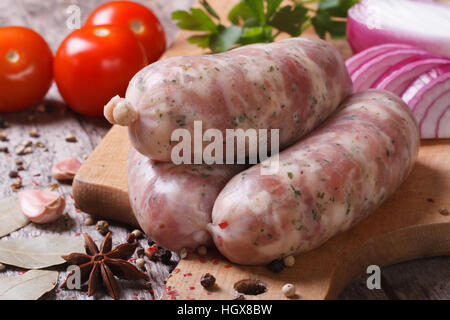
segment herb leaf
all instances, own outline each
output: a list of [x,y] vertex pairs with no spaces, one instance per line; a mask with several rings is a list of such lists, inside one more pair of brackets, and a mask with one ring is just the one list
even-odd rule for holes
[[216,12],[210,5],[206,0],[203,0],[199,2],[209,14],[215,18],[220,21],[220,17],[219,16]]
[[211,36],[210,34],[205,34],[203,35],[195,35],[188,38],[187,41],[192,44],[194,44],[201,48],[208,48],[210,44]]
[[278,29],[279,31],[288,33],[290,35],[295,37],[300,35],[302,31],[302,27],[303,23],[307,20],[307,15],[308,10],[304,6],[300,5],[296,5],[293,7],[288,5],[283,7],[275,13],[273,17],[269,22],[270,25]]
[[173,12],[172,17],[173,20],[178,20],[177,26],[182,29],[197,31],[206,31],[217,32],[217,26],[214,22],[205,12],[200,9],[196,8],[191,8],[190,13],[186,11],[181,10]]
[[266,18],[264,10],[264,5],[263,0],[242,0],[253,15],[255,17],[259,20],[261,24],[265,23]]
[[[333,38],[339,38],[345,36],[346,26],[345,18],[349,9],[360,0],[291,0],[292,4],[282,6],[282,0],[242,0],[233,7],[228,14],[228,20],[233,24],[227,27],[221,23],[219,14],[211,6],[207,0],[201,0],[200,3],[203,9],[192,8],[188,11],[179,10],[172,13],[172,19],[177,21],[177,26],[182,29],[194,31],[205,31],[206,33],[189,37],[189,42],[203,48],[210,48],[213,53],[226,51],[237,45],[244,45],[254,43],[265,43],[274,41],[280,33],[286,33],[294,37],[298,36],[311,25],[322,39],[328,34]],[[305,5],[318,2],[317,10],[313,10]],[[217,23],[212,19],[216,19]]]
[[211,37],[210,45],[212,52],[222,52],[226,51],[234,45],[240,39],[242,31],[240,27],[233,25],[229,26],[231,27],[226,28],[222,26],[219,27],[219,32]]

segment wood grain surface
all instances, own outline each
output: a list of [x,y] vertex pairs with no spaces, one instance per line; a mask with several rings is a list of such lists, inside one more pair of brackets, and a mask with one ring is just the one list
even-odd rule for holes
[[[9,147],[9,154],[0,153],[0,196],[7,196],[13,194],[10,184],[16,181],[8,177],[8,173],[16,168],[14,160],[19,157],[24,161],[26,170],[20,173],[25,187],[46,186],[55,182],[50,175],[50,166],[58,160],[74,156],[82,160],[84,155],[89,155],[102,139],[110,127],[103,119],[92,119],[78,116],[64,107],[54,85],[46,98],[45,104],[51,106],[51,112],[41,112],[33,108],[21,113],[0,115],[10,124],[5,130],[9,141],[0,142],[0,147]],[[382,268],[382,290],[368,290],[366,286],[366,276],[359,277],[340,294],[339,299],[450,299],[449,280],[450,260],[449,256],[412,261]],[[55,51],[61,40],[70,32],[65,25],[67,7],[72,4],[78,4],[82,10],[82,19],[86,19],[90,11],[106,0],[50,0],[46,1],[24,0],[1,0],[0,5],[0,26],[13,25],[22,25],[31,27],[43,35]],[[32,224],[2,239],[35,236],[42,233],[55,233],[76,235],[85,232],[89,232],[98,243],[103,237],[95,231],[95,227],[85,227],[82,221],[90,215],[76,211],[71,195],[72,191],[71,186],[63,184],[57,190],[66,196],[67,208],[65,217],[50,225],[38,226]],[[147,292],[141,286],[126,282],[119,282],[122,289],[121,299],[147,299],[160,298],[164,289],[164,281],[178,259],[175,255],[172,259],[172,266],[166,266],[159,263],[147,262],[146,266],[152,277],[154,296]],[[186,8],[191,4],[191,0],[148,0],[143,2],[151,7],[163,22],[169,39],[173,39],[176,29],[170,19],[170,12],[179,8]],[[24,140],[42,141],[47,148],[35,148],[33,153],[21,157],[14,155],[14,147]],[[89,299],[84,288],[80,291],[52,290],[45,299]],[[114,244],[124,241],[127,233],[133,228],[120,224],[110,223],[113,236]],[[0,277],[17,274],[21,270],[7,266],[6,272],[0,273]],[[29,138],[28,131],[36,127],[40,138]],[[77,143],[67,143],[64,139],[69,134],[77,137]],[[103,291],[93,299],[109,299]],[[60,284],[65,275],[62,268],[56,268],[61,272],[59,278]],[[142,246],[147,246],[146,241],[142,239]]]

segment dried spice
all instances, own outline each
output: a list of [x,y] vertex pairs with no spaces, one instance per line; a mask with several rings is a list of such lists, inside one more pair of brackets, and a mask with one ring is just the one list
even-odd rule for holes
[[83,243],[81,239],[70,236],[64,236],[48,234],[45,234],[37,237],[23,238],[17,238],[0,241],[0,262],[5,264],[27,269],[39,269],[57,265],[64,263],[64,261],[61,257],[61,254],[68,254],[72,252],[83,252]]
[[8,141],[8,139],[6,134],[2,129],[0,132],[0,141]]
[[214,276],[209,273],[206,273],[202,275],[200,282],[203,287],[207,289],[212,287],[213,286],[214,286],[216,280]]
[[136,254],[139,256],[143,256],[145,253],[145,249],[141,247],[138,247],[136,250]]
[[168,265],[170,262],[172,255],[171,251],[166,249],[159,249],[158,252],[158,256],[160,260],[163,264]]
[[15,183],[11,184],[11,188],[13,192],[18,192],[21,187],[22,189],[23,184],[22,186],[22,180],[20,179],[18,179]]
[[282,289],[283,294],[287,297],[291,297],[295,296],[295,286],[292,284],[288,283],[283,286]]
[[450,214],[447,208],[440,208],[439,211],[440,214],[446,216],[448,216]]
[[188,253],[186,248],[182,248],[179,253],[179,255],[181,259],[185,259],[187,257]]
[[9,151],[7,147],[2,146],[1,148],[0,146],[0,152],[7,153],[9,153]]
[[135,238],[138,239],[142,237],[143,235],[142,231],[137,229],[135,230],[134,230],[130,233],[134,234]]
[[103,235],[106,235],[109,231],[109,225],[106,221],[102,220],[101,220],[96,223],[96,228],[99,233]]
[[206,256],[207,254],[207,250],[206,246],[201,246],[197,247],[197,253],[202,256]]
[[295,258],[291,255],[287,256],[283,259],[284,266],[287,267],[293,267],[295,264]]
[[75,136],[71,135],[67,136],[66,136],[65,140],[67,141],[65,142],[69,142],[73,143],[77,142],[77,138]]
[[[115,280],[115,276],[121,279],[130,280],[148,279],[147,275],[139,270],[132,264],[127,261],[132,255],[137,247],[137,243],[126,243],[119,245],[112,249],[112,240],[111,233],[107,234],[102,243],[99,250],[95,243],[86,232],[84,235],[86,254],[78,253],[73,253],[62,258],[70,265],[78,265],[80,269],[82,283],[88,281],[88,295],[92,296],[95,292],[101,279],[109,295],[114,299],[119,299],[119,289]],[[67,282],[76,271],[73,270],[61,286],[61,288],[67,288]]]
[[145,267],[145,260],[142,258],[137,258],[135,262],[137,267],[142,269],[143,268]]
[[284,264],[282,260],[275,259],[277,260],[273,260],[268,266],[269,270],[270,270],[275,273],[280,273],[284,268]]
[[18,172],[16,171],[10,171],[8,175],[9,175],[10,178],[17,178],[18,176]]
[[127,235],[126,242],[131,243],[136,241],[136,236],[132,233],[130,233]]
[[34,138],[39,137],[39,134],[38,134],[36,129],[33,129],[29,130],[29,136]]
[[95,224],[95,220],[93,218],[89,217],[84,220],[84,225],[86,226],[90,226]]
[[58,276],[58,271],[36,270],[32,270],[30,271],[21,273],[17,276],[0,277],[0,300],[36,300],[54,288],[57,282]]

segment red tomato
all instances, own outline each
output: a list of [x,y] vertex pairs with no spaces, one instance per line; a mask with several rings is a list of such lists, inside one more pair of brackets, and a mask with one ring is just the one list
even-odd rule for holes
[[56,54],[54,64],[54,76],[59,90],[66,103],[74,110],[82,114],[92,116],[103,116],[103,106],[115,95],[124,96],[129,82],[135,73],[147,65],[147,60],[143,48],[130,31],[124,28],[113,26],[88,26],[74,31],[62,42]]
[[38,34],[33,30],[23,27],[4,27],[0,29],[0,112],[9,112],[22,110],[39,102],[46,94],[52,83],[52,73],[53,55],[46,41]]
[[144,46],[149,63],[156,62],[166,49],[166,40],[164,30],[160,22],[150,9],[138,3],[129,1],[112,1],[104,4],[98,7],[88,18],[85,25],[115,25],[131,29],[140,42]]

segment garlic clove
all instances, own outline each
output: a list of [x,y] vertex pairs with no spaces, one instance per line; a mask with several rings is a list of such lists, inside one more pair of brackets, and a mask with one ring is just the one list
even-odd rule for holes
[[19,206],[26,217],[31,221],[39,224],[48,223],[57,220],[63,213],[65,206],[65,199],[60,195],[51,191],[43,189],[26,189],[19,192]]
[[127,126],[134,122],[138,120],[138,112],[134,107],[128,100],[121,98],[117,95],[105,105],[104,110],[104,116],[111,124],[115,124],[123,126]]
[[54,178],[58,180],[73,180],[74,177],[77,172],[81,166],[81,162],[75,158],[71,158],[55,163],[51,169],[51,173]]

